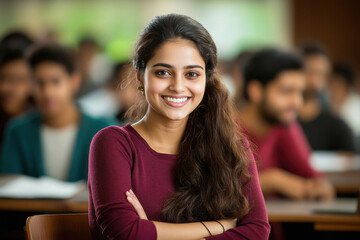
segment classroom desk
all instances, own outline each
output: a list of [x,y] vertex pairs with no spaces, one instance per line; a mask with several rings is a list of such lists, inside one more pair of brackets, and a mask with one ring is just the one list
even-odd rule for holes
[[360,186],[360,170],[352,170],[354,171],[348,170],[350,171],[338,172],[326,172],[324,173],[325,175],[334,186],[337,193],[344,194],[355,194],[359,192]]
[[299,201],[280,199],[266,200],[266,204],[269,220],[271,222],[303,222],[314,223],[314,229],[322,231],[360,231],[360,214],[355,214],[357,209],[357,199],[351,198],[352,199],[343,198],[328,202],[308,201]]
[[70,199],[65,200],[45,199],[16,199],[0,198],[0,211],[12,211],[33,212],[38,212],[61,213],[79,213],[88,211],[88,197],[87,192],[85,189]]

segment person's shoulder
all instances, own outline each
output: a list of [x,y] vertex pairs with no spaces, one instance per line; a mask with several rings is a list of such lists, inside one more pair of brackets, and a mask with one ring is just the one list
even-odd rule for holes
[[85,122],[93,127],[98,128],[102,128],[113,125],[116,125],[116,122],[106,118],[102,118],[90,116],[90,115],[82,111],[81,110],[81,114],[84,122]]
[[35,123],[38,122],[40,122],[40,116],[38,112],[36,111],[29,111],[23,115],[16,117],[12,118],[9,122],[7,126],[7,128],[11,131],[22,131],[27,129]]
[[326,124],[330,125],[335,128],[340,126],[341,127],[347,127],[347,125],[345,121],[340,117],[328,110],[324,110],[323,112],[322,110],[321,116],[323,120],[324,124]]
[[128,145],[132,145],[132,142],[128,128],[128,124],[122,127],[113,125],[112,126],[108,126],[102,129],[96,133],[93,139],[93,142],[101,141],[106,142],[110,142],[119,143],[123,145],[125,144]]

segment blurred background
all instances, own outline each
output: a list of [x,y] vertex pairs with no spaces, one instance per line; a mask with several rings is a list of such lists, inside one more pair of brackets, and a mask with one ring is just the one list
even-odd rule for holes
[[[187,15],[200,22],[210,33],[218,47],[219,69],[223,81],[228,88],[232,98],[238,107],[242,105],[242,66],[249,56],[254,52],[265,47],[274,47],[288,51],[297,52],[301,46],[309,43],[320,47],[325,51],[330,65],[321,94],[322,101],[333,114],[344,121],[356,139],[357,149],[346,150],[343,155],[358,156],[360,148],[360,32],[357,27],[360,22],[360,1],[352,0],[160,0],[0,0],[0,76],[5,76],[5,65],[12,61],[2,57],[1,53],[8,54],[8,49],[16,49],[21,52],[15,59],[24,59],[34,46],[43,44],[56,44],[64,46],[70,51],[71,58],[80,74],[79,87],[74,95],[74,99],[84,112],[92,118],[101,119],[93,129],[95,134],[99,127],[113,124],[122,125],[128,122],[125,112],[134,104],[138,95],[135,84],[126,84],[134,45],[143,28],[156,16],[171,13],[177,13]],[[10,86],[20,89],[12,91],[0,84],[0,147],[1,149],[7,125],[12,118],[21,116],[35,105],[30,87],[22,87],[29,90],[21,90],[21,84],[27,83],[9,79]],[[27,216],[40,212],[53,213],[52,208],[30,210],[32,202],[26,208],[18,207],[27,202],[19,202],[19,206],[8,202],[2,208],[0,199],[0,218],[13,219],[1,229],[10,229],[8,233],[4,233],[5,239],[23,239],[22,225]],[[360,166],[356,173],[352,173],[355,177],[350,179],[352,190],[340,192],[340,197],[356,197],[359,186]],[[84,175],[69,179],[58,177],[62,181],[86,180],[86,168]],[[320,161],[318,171],[326,168],[327,163]],[[341,182],[345,173],[334,176]],[[337,153],[343,149],[329,149]],[[12,158],[3,153],[3,158]],[[88,145],[83,150],[88,152]],[[92,136],[87,140],[89,145]]]

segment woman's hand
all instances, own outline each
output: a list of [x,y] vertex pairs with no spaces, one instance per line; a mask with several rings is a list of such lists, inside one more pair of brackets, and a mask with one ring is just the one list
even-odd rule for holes
[[136,196],[131,189],[128,191],[126,191],[126,194],[128,202],[132,204],[132,205],[135,209],[140,219],[144,219],[148,220],[147,216],[140,202]]
[[[140,202],[132,190],[130,190],[126,192],[127,199],[129,203],[131,203],[134,208],[136,211],[140,219],[144,219],[148,220],[147,216]],[[237,223],[237,219],[222,219],[218,221],[224,226],[225,230],[226,231],[230,229],[235,228]],[[220,224],[214,221],[212,222],[212,226],[215,230],[216,229],[220,231],[215,235],[220,234],[221,234],[223,230],[222,230]]]

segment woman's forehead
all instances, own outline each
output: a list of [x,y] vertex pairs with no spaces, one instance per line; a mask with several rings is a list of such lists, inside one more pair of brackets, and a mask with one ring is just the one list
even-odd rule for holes
[[205,63],[195,43],[189,40],[183,39],[173,39],[167,41],[162,44],[156,49],[152,58],[148,62],[147,66],[150,67],[158,63],[165,63],[172,66],[176,68],[182,68],[189,65],[201,65],[205,70]]

